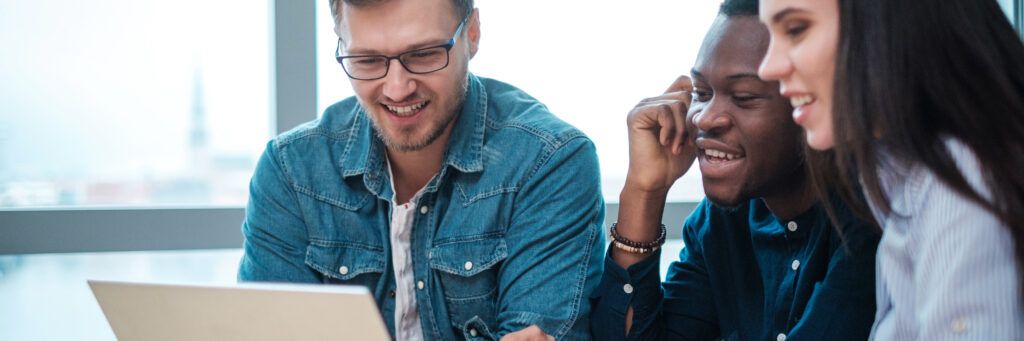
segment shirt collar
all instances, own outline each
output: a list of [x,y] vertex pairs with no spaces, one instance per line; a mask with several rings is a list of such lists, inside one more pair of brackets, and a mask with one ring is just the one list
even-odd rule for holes
[[484,137],[487,120],[488,98],[487,94],[480,79],[469,73],[468,78],[467,94],[455,126],[449,139],[449,144],[444,157],[444,163],[464,173],[479,172],[483,170],[482,151],[484,143]]
[[[792,237],[801,237],[806,235],[818,225],[825,223],[829,219],[820,202],[813,205],[808,209],[791,219],[783,220],[774,215],[763,202],[762,199],[752,199],[759,202],[756,204],[752,204],[750,208],[749,223],[755,232],[771,235],[776,235],[783,234]],[[795,229],[790,230],[790,223],[794,224]]]

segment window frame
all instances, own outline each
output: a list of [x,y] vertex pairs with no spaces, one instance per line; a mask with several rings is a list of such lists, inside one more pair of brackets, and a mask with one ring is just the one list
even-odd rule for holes
[[1014,3],[1014,23],[1017,29],[1020,36],[1024,39],[1024,0],[1016,0]]

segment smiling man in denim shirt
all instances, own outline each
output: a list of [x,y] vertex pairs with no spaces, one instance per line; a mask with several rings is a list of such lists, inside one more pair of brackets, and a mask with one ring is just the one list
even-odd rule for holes
[[604,215],[598,165],[593,143],[583,133],[552,115],[544,105],[511,85],[469,74],[467,64],[477,51],[480,34],[479,16],[471,0],[331,0],[338,39],[337,58],[357,95],[330,106],[321,118],[280,135],[269,143],[253,176],[243,229],[245,243],[238,278],[247,281],[334,283],[366,285],[372,291],[392,336],[398,339],[460,339],[514,337],[573,339],[589,338],[589,305],[586,295],[597,285],[602,267],[603,235],[600,230]]

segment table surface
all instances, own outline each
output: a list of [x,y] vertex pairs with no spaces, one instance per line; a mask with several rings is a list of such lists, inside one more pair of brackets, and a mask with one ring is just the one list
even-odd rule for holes
[[[115,340],[114,336],[87,284],[88,279],[132,281],[234,284],[238,263],[242,254],[241,248],[219,250],[197,250],[18,255],[0,256],[0,340]],[[668,240],[662,254],[661,271],[664,275],[670,262],[677,259],[682,246],[681,239]]]

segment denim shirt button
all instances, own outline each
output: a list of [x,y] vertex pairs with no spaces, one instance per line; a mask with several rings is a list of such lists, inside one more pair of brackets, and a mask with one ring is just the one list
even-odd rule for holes
[[419,290],[423,290],[425,286],[425,284],[422,280],[417,282],[417,287]]
[[339,268],[339,272],[341,275],[345,275],[349,273],[349,268],[346,266],[342,266]]
[[464,265],[465,270],[471,270],[473,267],[473,263],[471,261],[467,261]]
[[420,211],[421,214],[427,214],[429,210],[427,205],[423,205],[425,206],[421,206]]
[[469,331],[469,333],[472,337],[476,337],[478,333],[477,332],[475,328],[471,328]]

